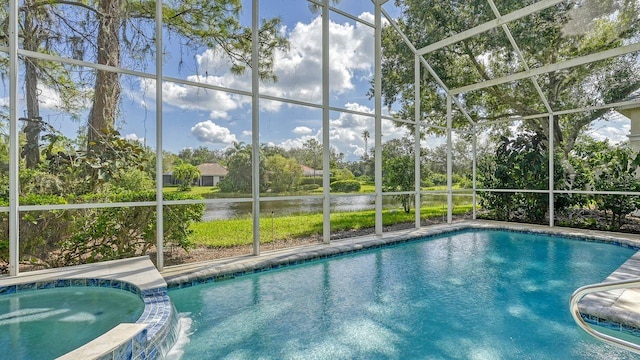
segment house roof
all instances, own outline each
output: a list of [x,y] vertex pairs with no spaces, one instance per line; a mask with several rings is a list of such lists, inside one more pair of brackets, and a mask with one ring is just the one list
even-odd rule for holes
[[223,166],[217,163],[204,163],[199,165],[196,167],[200,170],[201,176],[225,176],[228,174],[228,170]]
[[322,170],[313,169],[313,168],[304,165],[300,165],[301,168],[303,173],[303,176],[312,176],[320,173],[321,175],[322,171]]

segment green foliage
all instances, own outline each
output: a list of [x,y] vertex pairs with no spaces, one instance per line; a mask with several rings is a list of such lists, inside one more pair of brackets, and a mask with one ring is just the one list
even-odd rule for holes
[[[156,243],[156,206],[133,206],[70,210],[27,211],[21,213],[19,229],[21,261],[49,267],[62,266],[135,256],[146,254]],[[164,240],[166,245],[188,249],[191,245],[190,238],[192,231],[189,227],[195,222],[200,221],[204,212],[204,204],[166,205],[164,216]],[[64,204],[74,202],[126,202],[155,201],[155,192],[150,191],[142,192],[128,191],[116,194],[94,194],[80,197],[30,194],[20,198],[20,203],[29,205],[50,204]],[[7,239],[8,229],[7,214],[2,212],[0,226],[0,259],[8,259]],[[181,193],[164,194],[166,200],[182,200],[197,198]]]
[[[228,173],[226,177],[220,181],[218,185],[221,192],[230,193],[236,192],[245,193],[252,193],[252,179],[253,175],[252,158],[252,149],[251,145],[244,145],[240,143],[234,143],[234,147],[228,150],[228,159],[227,163]],[[260,153],[259,166],[259,176],[260,192],[266,191],[267,182],[265,180],[265,161],[264,156]]]
[[[634,42],[640,32],[639,2],[630,1],[602,1],[591,0],[578,2],[565,1],[510,23],[510,30],[531,67],[539,67],[610,49],[625,43]],[[553,108],[572,109],[589,106],[595,103],[612,103],[623,100],[640,87],[640,66],[635,55],[631,54],[549,73],[540,83],[544,95]],[[522,61],[515,56],[509,39],[489,31],[424,55],[426,61],[448,87],[453,88],[489,80],[495,77],[522,71]],[[404,0],[397,19],[398,25],[411,43],[418,49],[496,18],[486,0],[457,1],[443,0]],[[415,117],[415,87],[414,54],[393,27],[387,27],[383,29],[382,48],[382,93],[385,105],[394,108],[398,118],[406,119]],[[470,116],[476,121],[502,119],[546,112],[534,87],[528,86],[514,86],[510,83],[494,86],[485,91],[467,92],[464,96],[464,104]],[[558,152],[566,154],[571,151],[576,138],[585,127],[606,113],[608,109],[563,114],[553,119],[555,140]],[[432,125],[446,126],[446,98],[434,77],[422,76],[420,85],[421,101],[420,117]],[[548,136],[548,117],[523,121],[520,128]],[[515,0],[501,3],[502,15],[530,5],[531,1]],[[453,111],[454,127],[471,127],[461,111]],[[430,132],[439,132],[438,128],[430,128]],[[506,128],[504,124],[494,126]]]
[[361,185],[359,181],[353,180],[344,180],[342,181],[336,181],[331,183],[330,186],[331,191],[336,192],[359,192],[361,187]]
[[[640,163],[640,156],[634,153],[628,148],[615,147],[599,153],[593,154],[593,161],[596,165],[594,170],[593,185],[595,191],[607,191],[640,192],[640,180],[636,177],[636,172]],[[599,194],[592,196],[599,209],[612,214],[609,225],[611,229],[620,229],[626,216],[630,213],[640,208],[640,196],[630,195]]]
[[193,182],[199,178],[201,174],[199,169],[195,166],[189,163],[183,163],[176,166],[173,171],[173,177],[180,182],[180,191],[189,191]]
[[302,175],[302,169],[299,163],[294,159],[288,159],[281,155],[274,155],[266,159],[267,164],[269,185],[270,189],[274,192],[292,191],[299,182]]
[[[537,134],[523,134],[514,139],[503,137],[494,154],[481,159],[478,165],[479,170],[478,181],[482,187],[493,189],[508,189],[547,190],[549,185],[548,156],[546,139]],[[480,192],[480,203],[483,208],[489,210],[496,219],[508,221],[516,217],[528,222],[540,223],[548,212],[549,200],[548,194],[523,192],[519,193],[509,192]],[[554,170],[555,188],[561,189],[564,183],[565,173],[559,161],[554,161]],[[570,196],[556,196],[554,206],[558,212],[572,204]]]
[[347,169],[335,169],[331,171],[336,181],[351,180],[355,179],[355,177],[352,172]]
[[322,176],[318,176],[320,177],[302,177],[300,181],[300,184],[303,185],[308,185],[313,184],[318,185],[318,187],[322,186]]
[[117,191],[129,191],[140,192],[149,190],[154,188],[155,181],[150,177],[148,173],[139,169],[134,169],[120,175],[119,177],[113,180],[111,184],[115,189]]
[[[382,154],[383,159],[382,164],[382,185],[383,191],[388,192],[415,191],[415,158],[413,154],[413,145],[410,140],[404,138],[402,139],[394,139],[389,141],[383,145]],[[414,201],[414,197],[408,193],[401,195],[394,195],[394,197],[400,200],[403,206],[404,211],[408,213]]]

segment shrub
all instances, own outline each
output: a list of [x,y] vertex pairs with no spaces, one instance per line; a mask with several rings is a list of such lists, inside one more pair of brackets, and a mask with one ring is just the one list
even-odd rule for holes
[[[20,251],[21,261],[48,267],[63,266],[144,255],[156,244],[156,206],[136,206],[134,207],[121,207],[65,210],[31,211],[22,212],[20,220]],[[200,221],[204,212],[204,204],[166,205],[164,213],[164,238],[166,246],[174,246],[186,249],[190,247],[189,237],[191,233],[190,226],[193,222]],[[20,202],[24,204],[62,204],[70,202],[124,202],[155,201],[155,192],[151,191],[142,192],[126,191],[118,194],[93,194],[76,198],[72,196],[64,197],[45,195],[32,195],[21,197]],[[0,259],[8,260],[8,215],[3,212],[0,216]],[[167,193],[164,199],[173,200],[195,199],[200,197],[182,193]]]
[[359,182],[355,180],[345,180],[343,181],[336,181],[332,183],[331,183],[330,187],[331,191],[338,192],[356,192],[360,191],[361,186],[360,182]]
[[312,191],[317,189],[321,187],[320,186],[316,184],[306,184],[308,185],[304,185],[300,186],[300,189],[304,191]]

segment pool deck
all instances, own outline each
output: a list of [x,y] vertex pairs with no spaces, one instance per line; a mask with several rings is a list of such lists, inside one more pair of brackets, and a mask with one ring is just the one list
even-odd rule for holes
[[127,282],[136,286],[142,291],[150,290],[161,287],[166,287],[166,283],[163,277],[159,273],[148,257],[138,257],[126,259],[109,261],[58,268],[25,272],[20,273],[17,277],[0,277],[0,286],[8,286],[29,283],[39,283],[61,279],[86,279],[93,278],[117,280]]

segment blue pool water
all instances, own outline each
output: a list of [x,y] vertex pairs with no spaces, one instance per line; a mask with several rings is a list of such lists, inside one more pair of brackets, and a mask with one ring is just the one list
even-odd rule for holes
[[587,336],[574,323],[568,309],[569,297],[578,286],[601,281],[631,256],[635,251],[614,245],[585,242],[554,237],[497,231],[479,231],[458,233],[281,269],[220,282],[171,291],[170,295],[178,311],[192,319],[189,341],[184,347],[182,359],[523,359],[640,359],[631,353],[603,344]]
[[144,304],[139,297],[126,291],[96,287],[72,287],[68,288],[54,288],[0,296],[0,358],[18,360],[54,359],[96,338],[122,322],[136,322],[144,309]]

